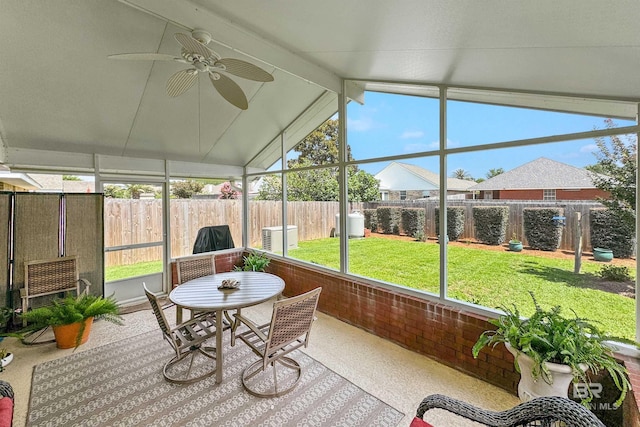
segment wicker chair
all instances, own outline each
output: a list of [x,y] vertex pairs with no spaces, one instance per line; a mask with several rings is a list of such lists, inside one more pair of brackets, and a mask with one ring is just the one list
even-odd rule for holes
[[[191,256],[183,258],[178,258],[176,261],[177,279],[177,285],[180,285],[190,280],[205,276],[216,274],[215,263],[215,256],[211,254],[207,255]],[[177,306],[176,315],[176,322],[181,324],[183,307]],[[191,316],[195,315],[192,311]]]
[[[213,313],[200,313],[189,320],[171,327],[168,322],[164,313],[165,307],[161,306],[156,296],[150,292],[143,282],[145,293],[150,303],[164,337],[175,351],[175,355],[163,366],[163,375],[167,381],[179,384],[190,384],[210,376],[216,372],[216,364],[212,362],[210,368],[204,370],[196,376],[192,376],[191,372],[196,354],[201,354],[215,361],[215,347],[205,347],[203,343],[216,336],[216,320]],[[190,356],[188,363],[186,359]]]
[[[317,288],[304,294],[294,297],[280,300],[274,303],[271,322],[261,326],[257,325],[239,313],[235,314],[236,322],[250,327],[248,331],[236,334],[234,327],[230,343],[234,346],[236,337],[247,344],[260,359],[248,366],[242,373],[242,385],[251,394],[258,397],[278,397],[292,390],[300,380],[301,374],[301,367],[298,362],[286,355],[303,346],[307,347],[321,288]],[[288,370],[283,373],[277,374],[276,365],[281,365]],[[264,375],[270,365],[274,380],[269,380],[269,375]],[[284,388],[278,388],[278,379],[285,382]]]
[[412,427],[426,426],[430,425],[421,421],[425,412],[435,408],[442,409],[468,419],[488,426],[499,427],[523,427],[528,426],[549,427],[554,426],[577,427],[604,427],[604,425],[596,416],[583,406],[569,399],[562,397],[540,397],[520,404],[511,409],[500,412],[494,412],[481,409],[462,401],[436,394],[426,397],[419,406]]
[[[66,292],[75,291],[78,295],[82,292],[88,293],[91,283],[85,279],[80,278],[78,269],[77,256],[68,256],[44,260],[37,260],[25,262],[25,286],[20,290],[22,302],[22,312],[26,313],[29,307],[30,300],[38,297]],[[26,326],[26,320],[23,316],[23,326]],[[85,288],[81,292],[81,285]]]

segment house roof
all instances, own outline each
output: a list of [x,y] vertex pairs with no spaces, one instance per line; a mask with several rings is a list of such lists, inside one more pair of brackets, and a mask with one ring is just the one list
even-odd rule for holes
[[596,188],[591,179],[591,172],[583,168],[576,167],[546,158],[541,157],[532,161],[477,184],[469,189],[476,191],[522,189],[588,189]]
[[[367,103],[363,90],[389,91],[389,81],[402,84],[393,91],[437,98],[440,85],[448,85],[448,98],[635,119],[640,98],[640,34],[637,30],[640,1],[618,0],[615,6],[596,0],[539,1],[535,2],[406,0],[301,1],[221,0],[2,0],[0,9],[0,94],[0,161],[20,172],[35,166],[42,170],[92,171],[98,154],[100,168],[107,173],[154,173],[162,177],[166,163],[174,176],[232,177],[269,168],[281,155],[279,135],[285,131],[289,148],[338,110],[336,94],[344,91],[347,98]],[[117,61],[106,58],[111,54],[153,52],[177,56],[181,53],[173,34],[194,29],[203,29],[213,34],[210,46],[223,57],[246,60],[273,74],[275,81],[266,84],[234,77],[250,102],[246,112],[234,107],[220,97],[203,74],[194,87],[175,99],[164,93],[168,78],[186,65],[169,61]]]
[[[393,162],[408,170],[414,174],[433,184],[437,189],[440,186],[439,175],[423,168],[418,166],[399,162]],[[447,190],[452,191],[466,191],[476,183],[470,180],[462,180],[454,178],[447,178]]]
[[[416,165],[393,161],[382,170],[375,175],[376,179],[381,179],[390,172],[396,182],[390,187],[398,187],[396,188],[390,188],[385,182],[381,181],[381,189],[397,189],[412,190],[435,189],[439,188],[440,184],[440,180],[439,175],[435,173]],[[467,191],[476,182],[468,180],[462,180],[454,178],[447,178],[447,189],[450,191]],[[425,185],[417,185],[413,182],[413,187],[409,188],[407,185],[412,185],[402,181],[406,180],[407,175],[399,174],[395,168],[402,168],[414,176]],[[402,176],[406,177],[403,180]]]

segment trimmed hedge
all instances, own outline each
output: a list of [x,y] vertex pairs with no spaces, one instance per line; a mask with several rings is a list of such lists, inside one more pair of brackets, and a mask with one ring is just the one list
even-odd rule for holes
[[492,245],[500,245],[505,241],[509,212],[509,206],[473,206],[473,215],[475,226],[476,238],[478,241]]
[[564,208],[523,208],[523,219],[524,231],[528,246],[534,249],[549,251],[556,251],[559,247],[564,227],[556,223],[553,219],[554,216],[564,216]]
[[589,214],[591,243],[593,248],[597,247],[612,250],[614,258],[629,258],[633,255],[635,230],[633,225],[623,220],[617,212],[607,209],[590,209]]
[[401,207],[385,206],[387,207],[379,207],[376,209],[377,213],[378,225],[383,234],[400,234]]
[[424,235],[426,213],[424,208],[401,208],[401,224],[402,228],[406,235],[413,237],[416,237],[418,232],[420,232]]
[[372,231],[373,232],[377,232],[378,228],[378,224],[377,211],[376,209],[363,209],[364,219],[364,227]]
[[[465,218],[465,208],[461,206],[451,206],[447,208],[447,235],[450,241],[457,241],[464,232]],[[436,234],[438,234],[440,229],[439,224],[439,207],[435,207],[435,212]]]

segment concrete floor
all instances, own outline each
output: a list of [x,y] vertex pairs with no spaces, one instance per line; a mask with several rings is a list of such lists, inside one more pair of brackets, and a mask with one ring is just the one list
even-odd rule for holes
[[[489,410],[501,410],[509,408],[519,403],[517,397],[505,391],[462,373],[321,313],[318,313],[318,318],[313,327],[309,346],[305,352],[337,373],[405,414],[398,426],[408,426],[421,400],[428,395],[438,393],[464,400]],[[14,360],[0,375],[0,379],[10,382],[15,390],[14,427],[25,426],[33,367],[37,364],[71,354],[73,350],[58,350],[53,343],[27,347],[14,338],[5,338],[0,346],[15,354]],[[125,325],[119,326],[103,321],[94,324],[89,341],[75,351],[83,351],[158,328],[153,314],[150,309],[136,311],[124,315]],[[435,425],[452,427],[478,425],[439,410],[428,411],[425,419]],[[265,303],[242,311],[253,319],[269,321],[271,313],[271,303]],[[168,313],[169,319],[175,319],[174,313]]]

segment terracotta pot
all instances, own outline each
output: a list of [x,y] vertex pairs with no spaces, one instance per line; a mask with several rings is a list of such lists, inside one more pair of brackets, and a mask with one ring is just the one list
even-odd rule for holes
[[[533,359],[528,356],[513,349],[510,345],[506,344],[507,349],[516,357],[521,373],[521,379],[518,385],[518,396],[521,401],[525,402],[538,397],[545,396],[559,396],[568,398],[568,388],[573,379],[573,373],[570,366],[566,365],[546,362],[546,364],[552,376],[552,384],[548,384],[542,377],[534,378],[532,372],[534,363]],[[580,365],[583,370],[587,369],[588,365]]]
[[[77,339],[82,323],[83,322],[77,322],[72,324],[53,326],[53,330],[58,348],[62,349],[75,348],[76,346]],[[82,337],[78,345],[83,344],[88,340],[92,324],[94,319],[91,317],[84,320],[85,328],[82,334]]]

